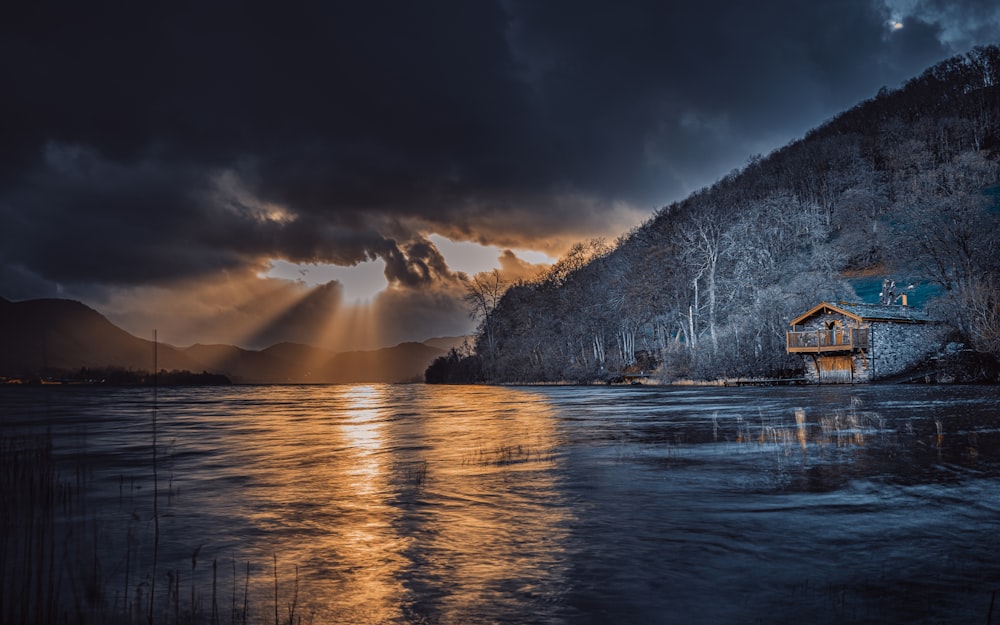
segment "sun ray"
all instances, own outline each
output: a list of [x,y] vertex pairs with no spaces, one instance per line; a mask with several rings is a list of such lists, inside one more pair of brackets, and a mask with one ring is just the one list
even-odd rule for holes
[[359,302],[344,306],[328,319],[327,323],[322,327],[316,338],[316,344],[322,346],[336,346],[338,351],[346,351],[372,348],[380,345],[383,335],[378,326],[376,310],[376,304],[372,302]]
[[196,343],[224,343],[250,348],[263,347],[251,344],[261,330],[296,308],[313,292],[305,286],[274,279],[263,280],[252,273],[242,273],[224,273],[187,279],[164,285],[142,287],[112,294],[106,305],[109,318],[138,336],[146,335],[148,327],[157,327],[162,341],[182,347]]
[[380,260],[370,261],[351,266],[343,266],[324,263],[295,263],[279,259],[269,259],[267,271],[258,275],[262,278],[277,278],[301,283],[311,287],[336,281],[343,285],[345,298],[347,302],[369,301],[388,286],[385,276],[385,262]]

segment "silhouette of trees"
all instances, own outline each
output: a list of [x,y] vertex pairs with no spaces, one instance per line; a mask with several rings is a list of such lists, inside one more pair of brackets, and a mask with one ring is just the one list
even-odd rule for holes
[[453,347],[446,355],[436,358],[427,369],[425,373],[425,382],[429,384],[472,384],[485,381],[479,356],[471,353],[466,353]]

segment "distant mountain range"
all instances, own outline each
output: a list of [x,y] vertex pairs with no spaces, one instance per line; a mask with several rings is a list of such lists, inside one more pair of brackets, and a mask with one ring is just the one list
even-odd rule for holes
[[183,349],[157,341],[154,366],[154,342],[128,333],[91,308],[77,301],[61,299],[40,299],[15,302],[0,298],[0,377],[36,376],[87,369],[98,370],[111,368],[140,371],[174,370],[223,374],[236,383],[325,383],[422,381],[424,371],[432,361],[463,341],[464,337],[432,338],[425,343],[410,342],[372,351],[335,352],[299,343],[281,343],[259,351],[243,349],[232,345],[194,345]]

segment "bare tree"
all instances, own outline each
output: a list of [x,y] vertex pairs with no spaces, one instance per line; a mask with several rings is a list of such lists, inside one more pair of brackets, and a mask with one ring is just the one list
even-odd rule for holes
[[965,153],[948,162],[926,170],[911,178],[901,198],[908,210],[906,219],[899,226],[900,255],[906,254],[917,261],[927,276],[943,288],[951,309],[949,316],[955,321],[958,328],[978,349],[991,350],[993,329],[1000,325],[997,318],[1000,312],[994,304],[998,300],[1000,271],[1000,218],[984,191],[1000,179],[1000,167],[982,153]]
[[490,272],[480,273],[470,278],[465,276],[466,293],[464,299],[470,310],[470,316],[478,321],[480,335],[485,341],[485,346],[488,353],[485,360],[487,364],[488,372],[492,372],[495,362],[497,345],[496,326],[494,314],[508,286],[499,269],[494,269]]
[[708,333],[712,343],[712,351],[716,352],[718,347],[716,319],[718,296],[717,271],[724,241],[723,228],[715,215],[705,215],[694,220],[680,231],[678,244],[681,250],[683,260],[692,272],[692,303],[689,309],[691,348],[696,349],[700,333],[700,312],[703,306],[701,299],[703,290],[706,298]]

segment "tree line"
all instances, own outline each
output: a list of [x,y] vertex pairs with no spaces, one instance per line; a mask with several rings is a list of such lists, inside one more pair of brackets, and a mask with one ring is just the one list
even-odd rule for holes
[[106,367],[83,367],[74,370],[49,368],[12,377],[4,377],[0,379],[4,384],[26,384],[30,385],[43,384],[93,385],[120,386],[215,386],[232,384],[231,380],[224,375],[204,371],[200,373],[183,370],[171,370],[161,369],[158,373],[113,366]]
[[649,220],[612,242],[595,240],[577,244],[542,277],[506,285],[498,271],[469,279],[468,300],[479,322],[476,343],[467,353],[456,352],[436,362],[435,381],[545,382],[610,380],[626,371],[653,369],[663,379],[790,375],[799,363],[785,353],[784,336],[789,320],[820,301],[861,301],[862,288],[889,275],[916,282],[931,296],[925,308],[954,325],[955,338],[986,354],[1000,355],[1000,84],[1000,47],[986,46],[942,62],[897,89],[887,89],[765,157],[757,156],[713,185],[657,211]]

